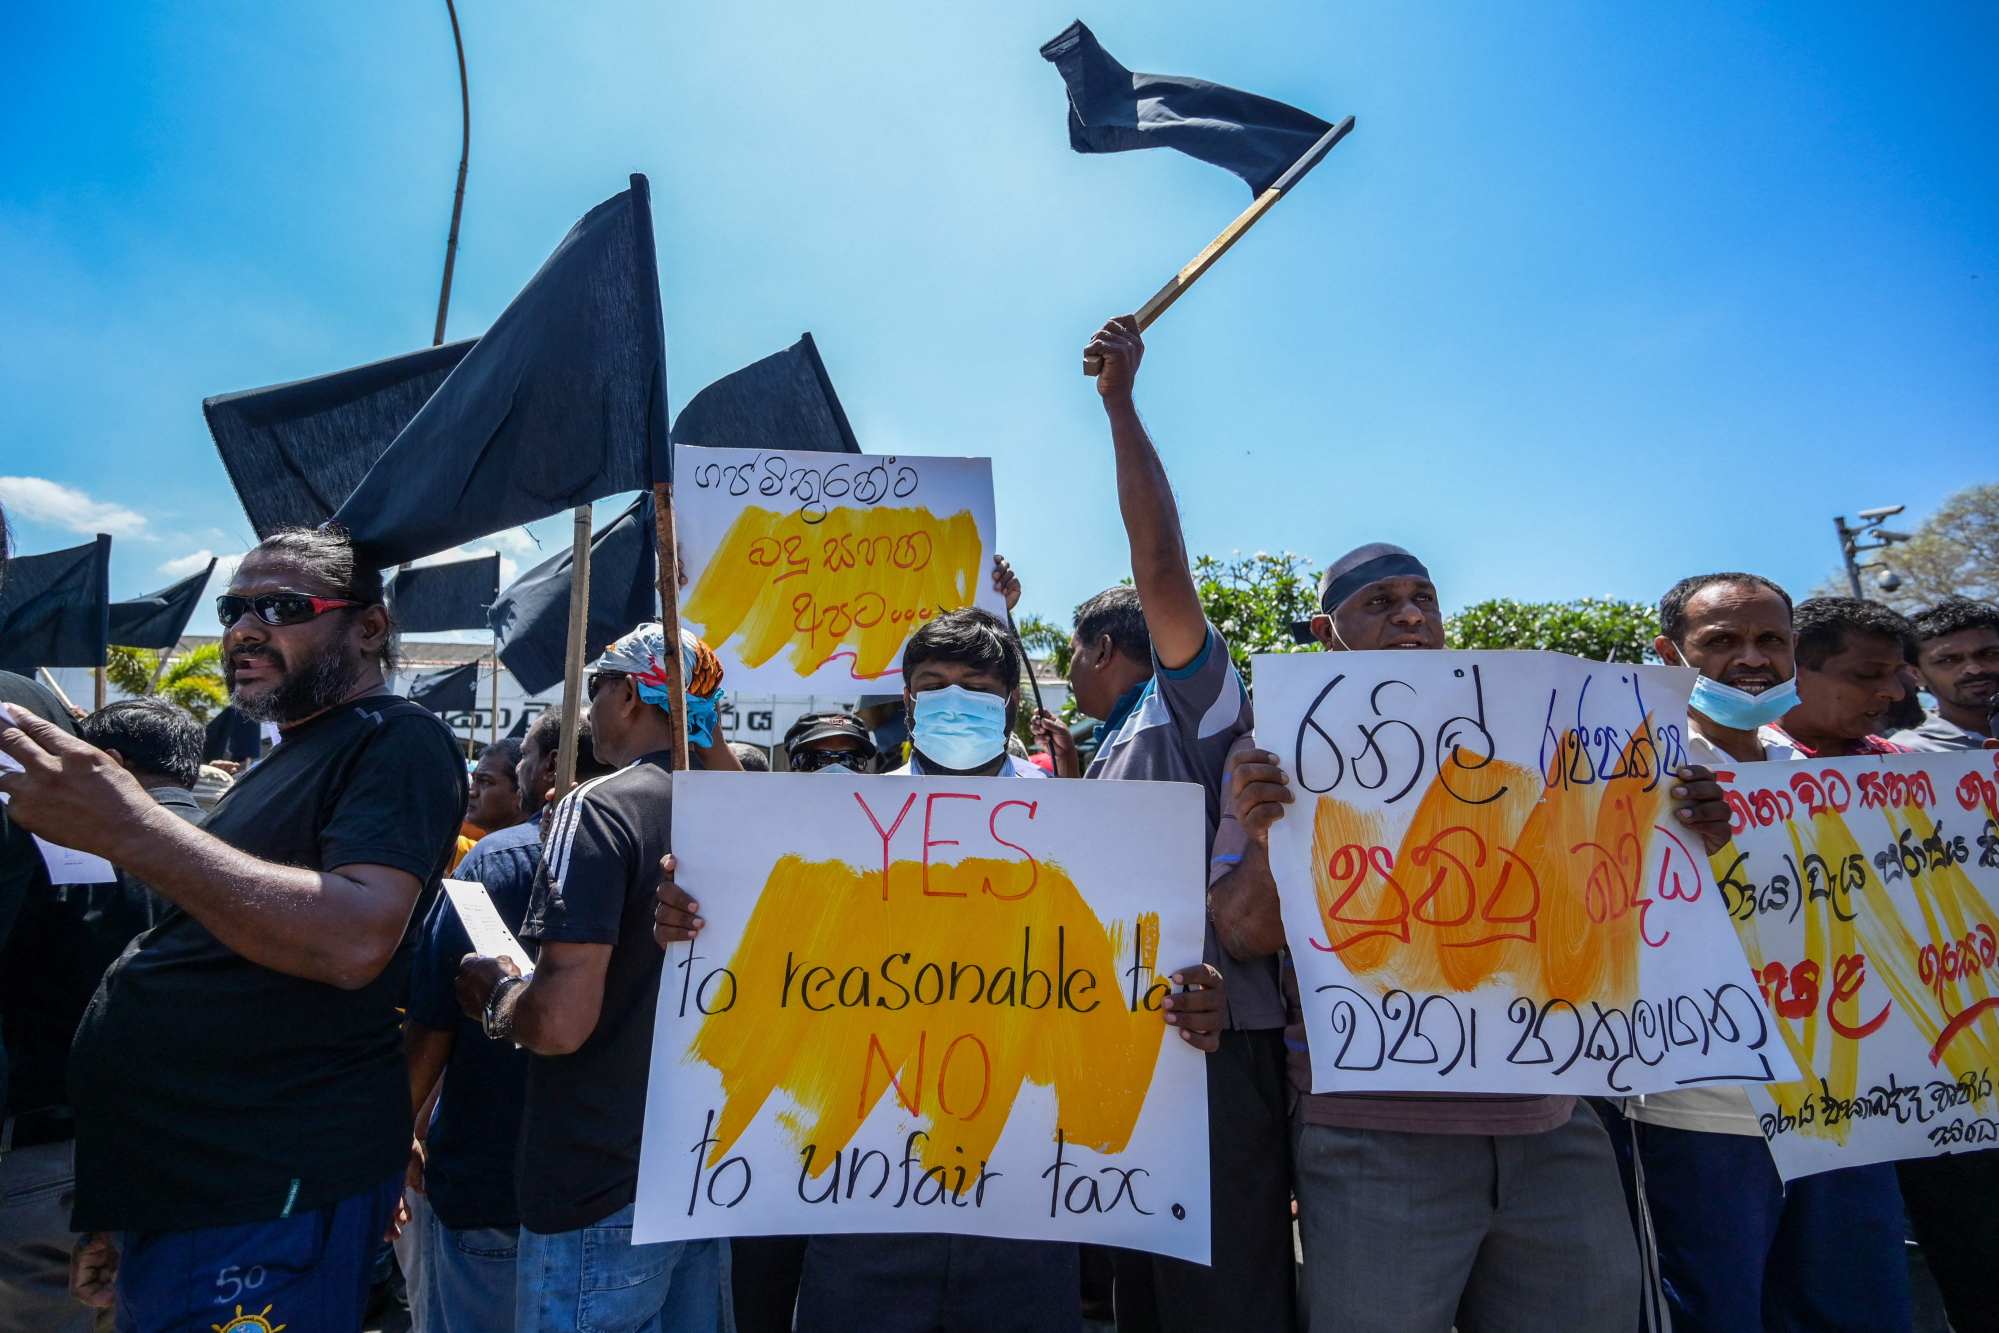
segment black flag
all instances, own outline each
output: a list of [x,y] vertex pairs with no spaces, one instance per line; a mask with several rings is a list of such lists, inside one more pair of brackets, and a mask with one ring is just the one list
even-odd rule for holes
[[[499,658],[526,694],[535,695],[564,680],[572,567],[571,550],[565,546],[559,553],[529,570],[502,592],[493,606],[490,623],[497,637]],[[652,497],[648,491],[592,537],[586,645],[590,657],[638,624],[658,619]]]
[[99,667],[104,664],[110,640],[108,583],[111,537],[100,533],[91,544],[9,560],[4,581],[0,581],[0,668],[30,675],[39,667]]
[[807,331],[796,344],[719,379],[696,394],[673,420],[672,442],[703,447],[861,452],[857,440],[830,381],[811,334]]
[[664,345],[647,181],[634,174],[631,187],[587,213],[374,465],[336,515],[368,559],[380,567],[407,561],[617,493],[640,490],[670,479]]
[[401,570],[392,579],[389,594],[389,607],[399,631],[418,633],[487,628],[489,611],[498,595],[499,556],[495,555]]
[[203,411],[225,467],[259,538],[285,527],[313,527],[331,518],[398,434],[473,346],[475,340],[465,340],[310,379],[204,399]]
[[439,715],[475,711],[480,662],[475,660],[456,667],[414,675],[409,681],[405,693],[408,698]]
[[1265,192],[1325,136],[1332,125],[1286,104],[1198,79],[1130,72],[1109,55],[1079,20],[1041,48],[1042,57],[1055,64],[1068,87],[1070,140],[1076,152],[1100,153],[1159,147],[1173,148],[1240,176],[1257,196]]
[[204,569],[159,591],[140,598],[112,603],[109,609],[109,639],[111,643],[128,647],[168,651],[177,644],[198,607],[216,562],[212,557]]

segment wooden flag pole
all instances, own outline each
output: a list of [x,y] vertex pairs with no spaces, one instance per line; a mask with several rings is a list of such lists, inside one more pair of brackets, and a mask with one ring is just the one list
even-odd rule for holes
[[45,667],[38,667],[37,672],[43,679],[45,683],[58,700],[65,711],[74,713],[76,708],[51,671]]
[[592,525],[592,508],[587,502],[575,508],[572,547],[572,575],[561,725],[554,792],[556,799],[561,799],[574,786],[581,712],[584,705],[582,676],[586,652]]
[[492,675],[490,697],[490,716],[489,745],[496,744],[499,737],[499,685],[501,665],[497,655],[497,636],[495,636],[493,654],[491,658]]
[[673,483],[654,482],[656,561],[661,612],[661,624],[666,646],[669,704],[673,724],[672,769],[685,772],[689,767],[685,682],[678,605],[678,550],[673,498]]
[[96,710],[101,710],[106,706],[107,698],[107,674],[105,666],[101,664],[96,669],[94,675],[94,706]]
[[[1213,265],[1354,127],[1356,118],[1350,116],[1328,131],[1181,270],[1138,309],[1135,318],[1142,333]],[[1094,378],[1101,370],[1101,358],[1087,354],[1084,359],[1084,373]]]

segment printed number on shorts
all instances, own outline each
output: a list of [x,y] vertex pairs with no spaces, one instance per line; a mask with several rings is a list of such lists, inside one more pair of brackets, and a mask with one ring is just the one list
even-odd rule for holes
[[240,1298],[244,1291],[257,1289],[263,1285],[267,1278],[266,1269],[260,1265],[254,1265],[245,1270],[241,1265],[230,1265],[219,1270],[216,1285],[220,1288],[228,1288],[227,1292],[217,1298],[216,1304],[231,1304]]

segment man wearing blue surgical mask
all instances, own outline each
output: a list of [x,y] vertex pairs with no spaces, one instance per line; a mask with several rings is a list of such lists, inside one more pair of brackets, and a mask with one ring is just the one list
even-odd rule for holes
[[[1782,1185],[1745,1092],[1738,1087],[1695,1087],[1628,1100],[1625,1104],[1657,1247],[1656,1274],[1676,1332],[1749,1328],[1887,1330],[1909,1329],[1912,1315],[1902,1240],[1902,1207],[1892,1164],[1869,1165],[1813,1175]],[[1782,587],[1751,573],[1725,572],[1684,578],[1662,597],[1655,650],[1666,664],[1694,666],[1700,673],[1689,707],[1688,759],[1711,767],[1802,758],[1774,723],[1798,706],[1792,602]],[[1711,853],[1726,830],[1702,830]]]
[[908,640],[903,659],[904,701],[911,724],[912,759],[895,773],[909,775],[1047,777],[1041,769],[1015,760],[1006,745],[1016,715],[1022,659],[1006,623],[988,612],[975,608],[937,616]]

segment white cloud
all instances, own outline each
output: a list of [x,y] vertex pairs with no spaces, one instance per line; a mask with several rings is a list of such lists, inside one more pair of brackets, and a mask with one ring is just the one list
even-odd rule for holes
[[47,479],[34,477],[0,476],[0,502],[20,517],[86,535],[105,533],[115,536],[136,537],[145,535],[147,520],[144,515],[123,506],[94,499],[81,491]]
[[[479,546],[459,545],[413,561],[413,568],[484,557],[499,553],[500,584],[503,588],[512,582],[519,574],[519,562],[504,553],[508,545],[493,538],[482,538]],[[515,533],[521,530],[508,530]]]
[[519,555],[532,555],[538,557],[542,554],[542,547],[525,526],[502,530],[482,539],[501,552]]
[[206,547],[186,555],[165,561],[158,566],[158,572],[173,578],[184,578],[202,569],[212,559],[218,559],[216,573],[225,578],[231,573],[242,558],[241,554],[224,555],[218,558],[215,552]]

